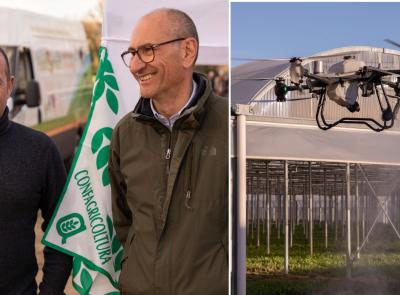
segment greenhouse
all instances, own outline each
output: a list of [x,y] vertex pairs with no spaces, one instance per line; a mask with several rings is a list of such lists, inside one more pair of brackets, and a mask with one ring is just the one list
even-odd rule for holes
[[[286,102],[277,102],[274,90],[275,81],[256,79],[268,77],[275,78],[282,77],[290,85],[288,61],[253,61],[232,69],[232,139],[231,154],[232,162],[234,227],[233,232],[233,264],[236,277],[234,289],[239,294],[249,294],[330,294],[329,289],[340,290],[339,294],[353,294],[355,289],[364,290],[354,294],[398,294],[400,270],[400,155],[398,147],[400,143],[400,124],[396,118],[393,128],[379,133],[359,125],[342,124],[327,131],[319,130],[315,121],[317,98],[304,91],[288,92]],[[318,68],[324,72],[335,63],[350,55],[368,65],[384,69],[400,69],[400,51],[369,47],[346,47],[315,54],[319,56],[335,56],[303,64],[311,73]],[[360,112],[349,114],[355,117],[381,118],[375,94],[370,97],[359,97]],[[328,101],[325,114],[328,120],[349,116],[348,110]],[[391,103],[398,99],[391,96]],[[395,82],[398,77],[391,77]]]

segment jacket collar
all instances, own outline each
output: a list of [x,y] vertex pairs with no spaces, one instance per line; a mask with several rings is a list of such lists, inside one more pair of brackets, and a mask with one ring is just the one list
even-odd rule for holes
[[[195,96],[192,101],[187,107],[181,114],[178,120],[174,123],[174,128],[185,129],[191,129],[196,128],[201,125],[201,121],[204,115],[204,107],[207,100],[212,91],[210,83],[204,74],[196,73],[193,73],[193,78],[197,84],[198,88]],[[150,122],[156,125],[161,125],[155,117],[151,109],[150,103],[149,99],[141,97],[139,100],[132,113],[132,117],[135,118]]]
[[6,133],[7,132],[11,122],[10,122],[8,114],[9,114],[9,111],[7,106],[3,114],[0,118],[0,135],[2,135]]

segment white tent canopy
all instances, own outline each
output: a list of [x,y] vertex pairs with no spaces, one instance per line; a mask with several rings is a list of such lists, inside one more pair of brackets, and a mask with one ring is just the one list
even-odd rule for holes
[[[118,0],[114,1],[107,1],[105,9],[106,12],[103,29],[103,41],[123,43],[122,49],[126,49],[134,26],[141,16],[157,8],[161,8],[166,7],[179,9],[187,13],[194,21],[198,30],[201,47],[198,60],[198,64],[228,64],[228,2],[224,0],[212,0],[178,1],[174,0],[154,1],[147,0],[141,1]],[[126,13],[128,11],[135,11],[131,14]]]

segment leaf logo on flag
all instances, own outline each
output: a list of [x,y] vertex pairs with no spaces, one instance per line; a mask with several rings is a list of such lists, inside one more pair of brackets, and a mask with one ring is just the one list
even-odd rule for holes
[[57,227],[57,231],[62,238],[62,244],[65,244],[67,239],[68,238],[81,232],[85,230],[86,230],[86,226],[85,226],[83,218],[80,214],[76,213],[71,213],[59,219],[56,226]]
[[106,52],[107,51],[103,50],[100,57],[103,62],[100,64],[99,69],[97,75],[97,79],[96,84],[94,88],[93,95],[93,103],[95,103],[102,97],[105,90],[107,89],[106,96],[107,102],[111,110],[117,115],[119,107],[117,97],[114,92],[119,90],[118,84],[116,80],[112,66],[110,62],[106,57]]
[[106,166],[108,162],[109,150],[110,145],[105,144],[102,148],[103,142],[104,137],[111,141],[112,131],[113,131],[110,127],[106,127],[97,131],[93,137],[91,144],[91,150],[93,154],[97,154],[96,165],[98,170],[104,168],[102,174],[102,181],[104,186],[110,185],[108,170]]

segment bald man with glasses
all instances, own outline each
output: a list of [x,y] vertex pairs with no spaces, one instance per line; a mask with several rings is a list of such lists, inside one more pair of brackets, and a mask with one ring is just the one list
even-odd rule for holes
[[195,25],[188,15],[176,9],[159,9],[142,17],[133,30],[129,48],[120,55],[139,85],[141,97],[134,110],[125,116],[115,127],[110,148],[109,172],[111,184],[113,217],[117,235],[124,247],[124,255],[119,285],[122,294],[137,295],[151,294],[170,295],[217,295],[228,294],[228,101],[212,94],[211,84],[204,75],[193,72],[199,48],[199,39]]

